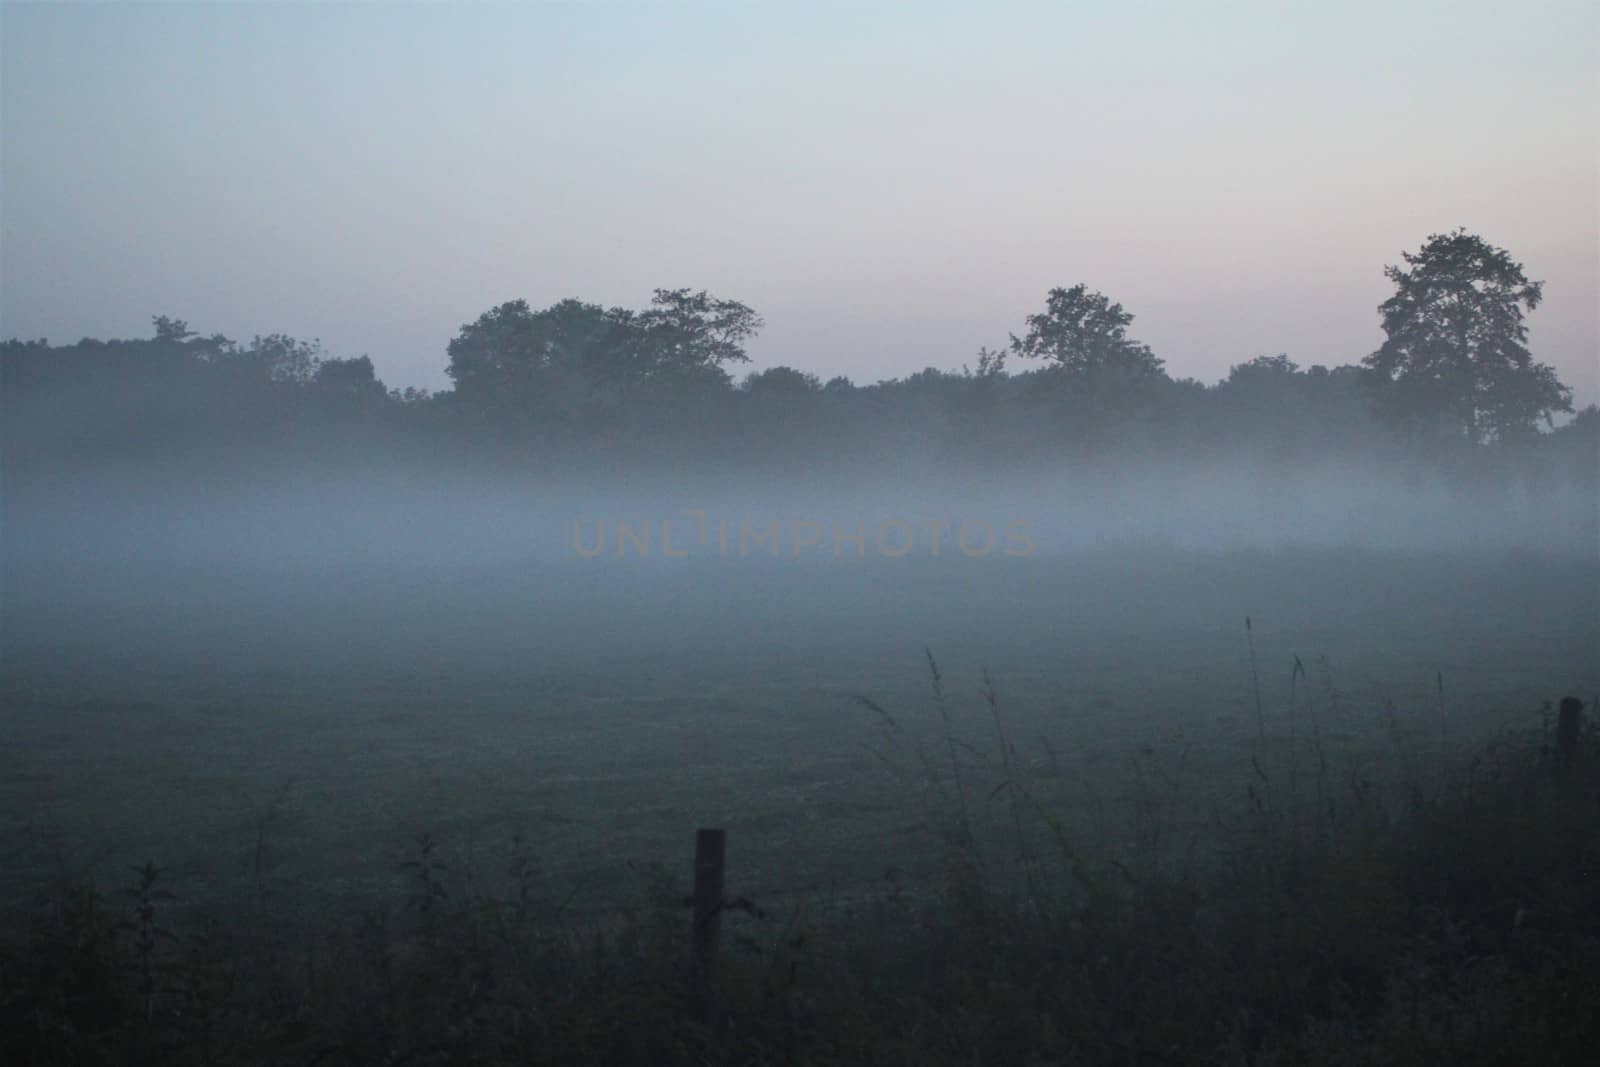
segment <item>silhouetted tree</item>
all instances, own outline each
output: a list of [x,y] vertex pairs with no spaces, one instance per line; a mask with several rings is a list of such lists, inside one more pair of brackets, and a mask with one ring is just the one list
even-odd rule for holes
[[1528,437],[1541,419],[1549,423],[1554,412],[1571,412],[1571,393],[1549,366],[1535,362],[1528,349],[1524,310],[1532,312],[1542,300],[1542,283],[1528,280],[1521,264],[1477,235],[1461,230],[1431,236],[1417,254],[1403,253],[1405,267],[1389,266],[1384,271],[1397,290],[1379,309],[1387,338],[1382,347],[1362,362],[1371,370],[1376,403],[1385,418],[1416,433],[1442,429],[1471,443]]
[[464,326],[448,347],[448,373],[455,383],[458,401],[472,408],[515,412],[549,421],[627,406],[646,389],[652,392],[727,388],[731,383],[723,364],[748,360],[742,344],[762,326],[761,319],[746,305],[713,298],[704,291],[656,290],[650,309],[640,312],[568,299],[536,312],[523,300],[504,303]]
[[712,298],[706,291],[656,289],[651,307],[637,316],[643,349],[649,355],[651,375],[727,381],[723,364],[749,361],[743,345],[765,325],[759,315],[741,302]]
[[1146,385],[1164,378],[1163,363],[1146,345],[1127,337],[1126,330],[1135,317],[1103,295],[1080,284],[1068,289],[1055,288],[1048,293],[1045,312],[1027,317],[1028,331],[1024,337],[1011,336],[1011,350],[1020,357],[1047,359],[1078,382],[1099,391]]
[[187,341],[196,335],[194,331],[190,330],[186,321],[163,315],[158,315],[153,317],[155,332],[154,340],[158,342],[179,343]]
[[536,312],[523,300],[510,301],[487,312],[463,327],[449,345],[447,374],[452,378],[458,402],[482,410],[515,411],[527,416],[573,412],[614,401],[644,377],[635,316],[630,311],[568,299]]
[[977,366],[975,371],[963,365],[963,373],[969,376],[985,380],[997,379],[1005,377],[1007,353],[1004,349],[991,349],[981,346],[977,356]]
[[753,396],[783,399],[809,396],[822,390],[822,384],[817,376],[786,366],[777,366],[748,376],[741,385],[742,390]]
[[1299,371],[1299,366],[1284,353],[1270,356],[1261,356],[1231,367],[1227,381],[1229,385],[1275,390],[1283,388],[1285,382],[1292,382]]
[[377,379],[374,366],[370,358],[364,355],[356,358],[346,359],[324,359],[319,362],[312,382],[321,394],[353,399],[383,399],[387,394],[382,383]]
[[1211,440],[1257,452],[1266,444],[1280,462],[1352,451],[1363,447],[1365,426],[1370,423],[1369,406],[1360,388],[1361,368],[1344,367],[1331,371],[1322,365],[1303,370],[1285,354],[1258,357],[1231,367],[1228,377],[1211,390],[1209,427]]
[[313,381],[323,358],[323,352],[319,341],[304,342],[284,334],[255,336],[248,345],[232,348],[227,353],[229,361],[249,379],[258,384],[305,385]]

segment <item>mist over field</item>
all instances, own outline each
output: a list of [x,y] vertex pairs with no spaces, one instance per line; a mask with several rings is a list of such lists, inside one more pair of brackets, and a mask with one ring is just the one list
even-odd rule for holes
[[[1400,568],[1450,564],[1471,576],[1523,559],[1572,570],[1578,589],[1595,589],[1595,500],[1585,484],[1450,484],[1443,478],[1378,463],[1309,462],[1284,470],[1178,459],[1096,470],[1034,468],[995,478],[950,478],[924,468],[801,478],[702,478],[646,469],[631,480],[623,469],[583,484],[500,469],[317,471],[260,467],[196,484],[131,465],[88,470],[24,491],[27,507],[9,510],[5,548],[10,678],[75,646],[86,659],[114,660],[129,642],[152,660],[182,660],[226,632],[245,657],[269,655],[286,671],[302,656],[338,660],[358,644],[393,643],[393,661],[365,659],[367,669],[411,673],[418,645],[469,658],[496,646],[539,654],[555,632],[570,654],[583,655],[581,631],[597,656],[647,652],[691,616],[717,615],[780,646],[793,625],[857,633],[856,621],[868,616],[909,648],[928,642],[916,632],[966,620],[1013,628],[1011,601],[987,593],[1028,574],[1027,582],[1094,571],[1102,560],[1147,561],[1151,578],[1133,581],[1128,597],[1156,629],[1176,612],[1217,625],[1237,625],[1250,599],[1224,587],[1159,587],[1190,568],[1303,559],[1306,567],[1352,569],[1373,558]],[[1341,618],[1348,607],[1336,588],[1302,609]],[[1034,592],[1043,605],[1056,599],[1063,624],[1085,609],[1045,587]],[[977,595],[928,608],[929,593],[954,582]],[[1095,609],[1121,615],[1135,628],[1138,614],[1112,603]],[[1296,598],[1297,589],[1267,586],[1273,601]]]
[[[559,817],[625,830],[615,843],[553,848],[547,862],[604,902],[625,898],[630,880],[607,870],[669,853],[686,827],[749,808],[758,820],[818,827],[819,837],[771,874],[766,891],[796,892],[779,871],[828,861],[842,885],[868,886],[883,870],[858,850],[914,867],[930,854],[912,840],[840,848],[835,835],[869,833],[878,800],[819,823],[818,796],[766,791],[746,779],[772,766],[840,800],[884,785],[861,751],[875,705],[925,722],[931,690],[999,695],[1031,752],[1087,752],[1084,781],[1118,789],[1117,761],[1178,731],[1216,774],[1258,759],[1287,671],[1293,703],[1314,665],[1324,702],[1365,707],[1369,725],[1335,730],[1355,754],[1380,743],[1373,716],[1433,731],[1447,701],[1453,753],[1537,715],[1552,687],[1581,694],[1597,686],[1600,604],[1594,412],[1540,430],[1533,405],[1572,406],[1529,360],[1524,398],[1486,404],[1468,433],[1401,374],[1387,387],[1378,366],[1302,369],[1282,355],[1247,361],[1214,386],[1171,378],[1111,301],[1082,287],[1056,291],[1006,354],[982,352],[977,373],[928,371],[863,387],[782,367],[736,379],[727,371],[761,321],[748,307],[701,293],[661,291],[643,314],[568,301],[540,312],[514,301],[465,324],[448,351],[455,392],[385,391],[371,366],[278,334],[241,344],[160,316],[151,340],[7,343],[3,657],[15,839],[36,864],[11,868],[14,888],[73,856],[101,867],[145,834],[165,852],[164,820],[105,834],[159,784],[162,810],[226,812],[277,781],[413,812],[398,822],[364,815],[337,832],[307,824],[304,880],[383,867],[385,851],[433,817],[504,835],[516,806],[483,812],[483,782],[567,781]],[[607,782],[687,791],[671,819],[617,817]],[[109,716],[136,723],[104,776],[71,772]],[[378,757],[389,769],[351,794],[340,752]],[[416,811],[419,767],[462,783]],[[224,823],[168,861],[226,854]],[[183,742],[144,774],[146,731]],[[1429,246],[1443,263],[1478,239],[1454,233]],[[693,773],[661,750],[664,730],[692,750]],[[58,843],[39,853],[40,817]],[[1010,373],[1005,356],[1046,365]]]
[[[1025,471],[951,478],[933,470],[884,468],[803,477],[742,475],[714,478],[645,468],[632,476],[623,468],[589,480],[548,478],[502,469],[367,471],[248,470],[188,485],[138,467],[80,470],[29,493],[28,511],[12,514],[14,559],[220,560],[250,566],[355,563],[425,566],[585,559],[606,527],[605,559],[619,557],[615,525],[653,529],[649,557],[662,559],[662,524],[672,526],[670,550],[739,557],[741,524],[762,532],[775,521],[782,527],[780,556],[795,558],[796,524],[820,526],[820,534],[802,528],[798,557],[846,558],[894,553],[906,540],[899,530],[880,548],[879,527],[892,519],[916,527],[915,556],[932,554],[935,521],[946,524],[939,539],[955,555],[960,525],[971,522],[974,556],[984,540],[983,522],[995,530],[994,554],[1006,551],[1006,526],[1025,526],[1035,554],[1054,555],[1107,546],[1210,550],[1309,548],[1426,551],[1524,549],[1582,558],[1590,551],[1595,519],[1587,485],[1574,484],[1453,485],[1442,476],[1389,464],[1312,459],[1270,467],[1244,456],[1224,461],[1149,460],[1103,469],[1033,464]],[[772,554],[772,544],[762,541],[742,554]],[[867,536],[864,550],[850,539],[859,529]],[[629,542],[634,559],[645,554],[634,539]],[[729,527],[724,551],[718,524]]]
[[[651,748],[625,701],[674,707],[759,697],[737,713],[746,729],[806,707],[827,709],[804,754],[779,746],[761,753],[796,772],[853,751],[858,697],[925,704],[928,653],[969,692],[985,669],[1017,703],[1010,710],[1048,743],[1133,742],[1182,727],[1203,747],[1226,753],[1247,693],[1244,617],[1254,618],[1272,690],[1296,657],[1325,659],[1339,682],[1378,704],[1409,692],[1434,714],[1433,683],[1449,674],[1459,744],[1536,710],[1551,684],[1581,692],[1596,684],[1600,607],[1593,484],[1530,467],[1457,472],[1370,456],[1286,462],[1248,456],[1027,463],[989,477],[893,456],[765,476],[737,468],[708,476],[622,455],[578,478],[483,461],[309,463],[254,450],[229,467],[130,462],[115,456],[21,469],[10,481],[4,557],[6,694],[19,705],[78,707],[83,700],[192,708],[191,760],[202,761],[224,707],[260,707],[254,729],[276,736],[272,707],[283,699],[342,729],[347,704],[397,704],[443,718],[484,704],[519,716],[475,727],[469,741],[493,746],[500,736]],[[120,804],[114,783],[91,789],[49,773],[22,775],[21,806],[75,794]],[[706,811],[721,810],[716,775],[741,773],[748,752],[721,752],[716,727],[702,734]],[[436,761],[432,745],[380,727],[360,743]],[[1142,705],[1147,687],[1177,702],[1160,710]],[[589,756],[581,748],[564,771],[583,776]],[[507,761],[496,773],[538,776]],[[778,806],[809,819],[804,802]]]

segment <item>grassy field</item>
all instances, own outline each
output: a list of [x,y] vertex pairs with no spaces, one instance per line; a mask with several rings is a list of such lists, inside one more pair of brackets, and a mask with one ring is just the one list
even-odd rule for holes
[[[921,794],[907,787],[907,752],[953,731],[977,777],[999,752],[985,671],[1010,742],[1044,802],[1120,848],[1162,822],[1168,844],[1196,837],[1243,805],[1262,731],[1272,760],[1311,759],[1312,738],[1338,777],[1360,767],[1380,781],[1466,749],[1505,726],[1538,726],[1543,701],[1600,690],[1600,589],[1594,567],[1530,556],[1439,557],[1322,553],[1175,554],[1125,552],[1058,559],[843,561],[597,561],[396,573],[347,569],[317,575],[142,573],[30,573],[7,592],[5,706],[0,718],[0,836],[8,895],[63,873],[106,873],[152,859],[189,887],[191,899],[292,887],[299,898],[358,899],[395,881],[397,862],[427,833],[456,865],[492,879],[509,842],[520,836],[538,862],[543,892],[576,908],[604,909],[635,888],[637,866],[656,860],[683,869],[695,826],[724,825],[732,836],[731,879],[756,900],[861,892],[895,873],[915,884],[934,870]],[[862,697],[894,717],[898,741]],[[936,660],[943,697],[937,700],[928,655]]]
[[[1600,1012],[1595,760],[1578,775],[1552,776],[1550,700],[1600,689],[1600,574],[1593,565],[1525,554],[1201,553],[1119,551],[1050,559],[793,562],[727,560],[288,572],[75,565],[8,573],[0,744],[0,1026],[24,1063],[1451,1063],[1584,1062]],[[686,893],[694,828],[729,831],[727,934],[716,1026],[685,1012]]]

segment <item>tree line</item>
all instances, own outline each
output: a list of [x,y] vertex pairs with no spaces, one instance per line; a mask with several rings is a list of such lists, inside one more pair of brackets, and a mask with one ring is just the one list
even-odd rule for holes
[[1201,454],[1276,462],[1380,453],[1433,462],[1483,464],[1492,457],[1543,450],[1584,461],[1600,436],[1600,413],[1591,406],[1557,431],[1554,416],[1573,413],[1571,390],[1528,349],[1527,314],[1537,309],[1543,290],[1506,251],[1458,229],[1437,235],[1385,271],[1395,293],[1378,308],[1386,340],[1377,351],[1350,365],[1301,367],[1283,353],[1244,360],[1216,385],[1170,376],[1161,357],[1130,334],[1134,315],[1084,284],[1050,290],[1042,308],[1002,345],[980,349],[969,366],[862,385],[783,366],[735,377],[764,321],[753,308],[696,289],[658,289],[642,311],[567,299],[538,310],[521,299],[496,306],[462,327],[447,348],[450,390],[386,389],[368,357],[333,358],[319,344],[276,334],[244,341],[193,332],[185,321],[158,315],[151,338],[73,343],[9,340],[0,345],[8,474],[25,476],[34,461],[87,462],[107,458],[246,464],[296,458],[315,464],[340,456],[383,461],[427,455],[490,458],[561,471],[582,463],[689,462],[712,468],[830,469],[897,458],[979,471],[1071,460],[1102,463]]

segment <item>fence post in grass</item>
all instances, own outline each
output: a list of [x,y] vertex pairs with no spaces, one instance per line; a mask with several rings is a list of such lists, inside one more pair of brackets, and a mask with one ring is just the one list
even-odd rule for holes
[[691,1009],[699,1021],[710,1025],[716,1021],[715,974],[720,932],[726,847],[726,835],[724,829],[697,829],[695,847],[692,940]]
[[1571,772],[1578,762],[1582,728],[1583,703],[1576,697],[1567,697],[1560,702],[1557,726],[1557,745],[1558,763],[1562,772]]

